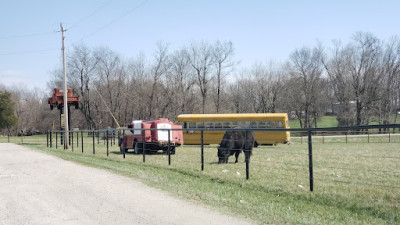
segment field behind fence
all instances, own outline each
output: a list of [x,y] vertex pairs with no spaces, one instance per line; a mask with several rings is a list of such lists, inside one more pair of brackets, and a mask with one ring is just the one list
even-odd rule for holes
[[[311,142],[312,149],[310,165],[310,140],[304,131],[292,131],[290,144],[279,144],[275,146],[261,146],[254,148],[249,165],[249,180],[246,180],[246,167],[244,161],[244,154],[239,155],[239,164],[234,164],[234,156],[231,157],[228,164],[218,164],[217,149],[219,145],[184,145],[177,148],[175,155],[160,154],[146,155],[136,155],[131,152],[124,155],[120,151],[118,145],[118,133],[109,131],[108,137],[104,131],[94,133],[86,131],[73,133],[74,139],[70,138],[71,144],[68,150],[64,150],[59,134],[50,136],[43,135],[24,137],[0,137],[0,142],[23,143],[27,145],[39,147],[47,151],[69,154],[80,156],[101,158],[116,161],[123,161],[134,165],[143,164],[169,170],[179,171],[183,174],[204,177],[215,182],[232,183],[242,187],[254,189],[262,193],[274,193],[278,195],[289,193],[306,198],[311,193],[324,201],[330,201],[346,207],[355,208],[370,207],[371,213],[378,218],[391,222],[399,222],[400,188],[400,135],[394,131],[383,133],[377,128],[366,131],[342,131],[330,134],[325,131],[313,131]],[[309,170],[311,165],[312,175]]]

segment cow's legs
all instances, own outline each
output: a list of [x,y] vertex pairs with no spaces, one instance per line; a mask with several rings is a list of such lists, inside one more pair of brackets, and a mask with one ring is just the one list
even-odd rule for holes
[[235,153],[235,159],[236,157],[235,161],[235,164],[238,163],[238,156],[239,158],[240,151],[238,151]]

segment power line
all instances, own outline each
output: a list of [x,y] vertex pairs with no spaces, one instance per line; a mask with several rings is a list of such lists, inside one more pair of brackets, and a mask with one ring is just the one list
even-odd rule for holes
[[0,53],[0,56],[13,55],[24,54],[28,54],[39,53],[48,52],[52,51],[59,50],[59,48],[52,48],[48,49],[44,49],[38,50],[26,51],[14,52],[4,53]]
[[53,32],[36,33],[27,34],[17,35],[1,36],[0,35],[0,39],[11,39],[24,38],[33,37],[44,36],[51,35],[57,32],[55,32],[55,31]]
[[108,5],[115,0],[111,0],[109,1],[95,10],[91,13],[78,21],[69,27],[68,26],[68,30],[80,24],[86,20],[94,15]]
[[[145,0],[138,5],[131,8],[121,15],[103,26],[91,33],[87,35],[80,39],[80,41],[92,36],[97,33],[111,25],[115,23],[124,17],[130,14],[141,7],[149,1],[150,0]],[[60,32],[58,31],[52,31],[54,32],[35,33],[18,35],[0,36],[0,39],[9,39],[24,38],[50,35]],[[48,52],[56,50],[59,50],[59,48],[52,48],[48,49],[44,49],[28,51],[20,51],[4,53],[0,53],[0,56],[12,55],[25,54],[30,54]],[[106,3],[95,10],[72,25],[67,29],[70,29],[78,25],[94,15],[115,0],[111,0]]]
[[81,41],[95,34],[104,29],[113,24],[124,17],[128,15],[134,11],[138,9],[149,1],[150,0],[146,0],[144,1],[138,5],[130,9],[126,12],[120,16],[106,24],[93,32],[87,35],[82,38],[81,37]]

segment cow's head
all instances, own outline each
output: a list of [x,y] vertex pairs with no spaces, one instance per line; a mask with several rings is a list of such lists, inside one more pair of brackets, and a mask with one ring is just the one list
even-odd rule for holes
[[228,163],[229,151],[229,149],[228,148],[223,146],[219,146],[218,149],[218,154],[219,162],[217,163]]

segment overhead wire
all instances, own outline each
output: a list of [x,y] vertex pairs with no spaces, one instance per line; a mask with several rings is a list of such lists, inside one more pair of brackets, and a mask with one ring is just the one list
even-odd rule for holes
[[[80,41],[81,41],[90,37],[104,29],[115,23],[124,17],[130,14],[141,7],[146,4],[149,0],[145,0],[140,3],[140,4],[135,6],[131,8],[121,15],[89,34],[80,39]],[[44,36],[48,35],[52,35],[59,32],[60,31],[53,31],[51,32],[35,33],[18,35],[0,36],[0,39],[11,39],[24,38]],[[86,16],[76,22],[72,25],[67,28],[68,30],[77,26],[82,23],[86,20],[94,15],[114,1],[115,0],[110,0],[96,9],[92,12]],[[18,51],[14,52],[0,53],[0,56],[14,55],[23,54],[29,54],[47,52],[51,51],[58,50],[58,48],[52,48],[48,49],[44,49],[28,51]]]
[[93,32],[87,35],[80,39],[80,41],[81,41],[87,38],[92,36],[97,33],[118,21],[124,17],[130,14],[141,7],[146,4],[149,0],[145,0],[138,5],[132,8],[131,8],[127,11],[118,17],[106,24],[99,28]]
[[112,2],[115,0],[111,0],[107,2],[99,7],[88,15],[79,20],[72,25],[67,28],[67,30],[68,30],[82,23],[86,20],[91,17],[104,8]]
[[36,50],[28,51],[12,52],[4,53],[0,53],[0,56],[14,55],[23,54],[28,54],[39,53],[48,52],[52,51],[59,50],[59,48],[51,48],[49,49]]
[[0,39],[11,39],[26,38],[33,37],[44,36],[51,35],[57,32],[55,31],[51,32],[35,33],[27,34],[17,35],[1,36],[0,35]]

